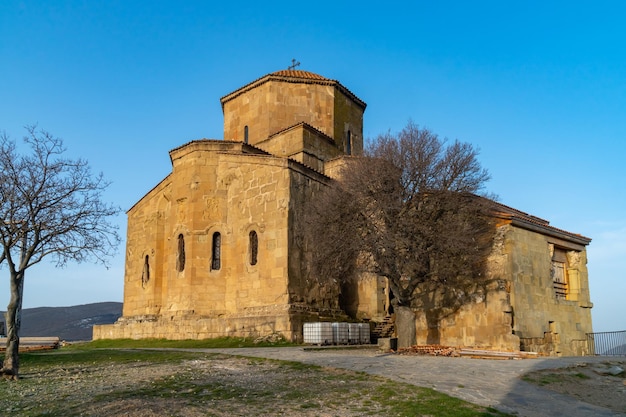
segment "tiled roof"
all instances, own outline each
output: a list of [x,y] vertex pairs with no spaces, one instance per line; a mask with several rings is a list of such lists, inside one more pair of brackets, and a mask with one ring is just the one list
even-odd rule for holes
[[282,76],[285,77],[300,78],[316,80],[330,80],[322,76],[311,72],[300,70],[282,70],[271,73],[270,75]]
[[170,150],[170,154],[195,143],[237,143],[241,141],[226,140],[201,138],[203,139],[198,139],[189,141]]
[[590,238],[555,227],[549,224],[549,221],[543,219],[505,205],[491,200],[494,208],[494,215],[503,219],[511,221],[515,225],[531,230],[539,231],[546,234],[564,239],[583,245],[587,245],[591,242]]
[[515,217],[522,218],[528,221],[539,224],[544,225],[549,225],[549,221],[529,214],[522,211],[492,200],[492,203],[496,212],[504,216],[509,217]]

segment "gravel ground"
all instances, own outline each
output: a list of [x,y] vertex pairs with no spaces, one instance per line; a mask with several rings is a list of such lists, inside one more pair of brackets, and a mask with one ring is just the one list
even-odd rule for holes
[[558,369],[550,369],[533,372],[525,375],[523,379],[554,391],[577,398],[578,400],[626,414],[626,366],[626,360],[614,360],[608,359],[604,362],[596,364],[581,363],[573,367]]
[[[296,363],[221,355],[189,354],[191,359],[176,363],[164,361],[155,362],[105,363],[71,363],[63,367],[48,364],[25,367],[19,381],[0,381],[0,414],[18,417],[49,416],[112,416],[141,417],[166,416],[194,417],[199,416],[322,416],[335,417],[408,415],[399,413],[389,406],[399,401],[430,400],[435,393],[406,384],[397,383],[380,377],[344,370],[315,367]],[[483,407],[467,405],[479,414]]]

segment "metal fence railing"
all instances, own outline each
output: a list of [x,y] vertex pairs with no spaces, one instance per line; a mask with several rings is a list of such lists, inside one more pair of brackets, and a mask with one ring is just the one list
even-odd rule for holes
[[616,331],[614,332],[608,332],[588,333],[587,338],[590,354],[595,355],[620,356],[626,356],[626,331]]

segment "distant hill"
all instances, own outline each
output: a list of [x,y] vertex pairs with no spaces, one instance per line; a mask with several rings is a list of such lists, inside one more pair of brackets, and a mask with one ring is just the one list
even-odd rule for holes
[[[20,336],[56,336],[65,341],[92,340],[92,328],[94,324],[112,324],[122,315],[122,303],[116,302],[97,303],[66,307],[44,307],[23,309]],[[0,317],[5,318],[3,311]]]

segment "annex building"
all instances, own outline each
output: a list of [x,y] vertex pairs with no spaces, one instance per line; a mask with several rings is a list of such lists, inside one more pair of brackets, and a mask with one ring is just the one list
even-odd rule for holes
[[[94,326],[93,339],[134,338],[200,339],[224,336],[255,337],[279,334],[292,341],[301,341],[303,324],[312,321],[364,320],[373,323],[389,320],[389,290],[383,277],[366,277],[355,286],[349,308],[340,299],[340,288],[308,279],[307,254],[302,243],[303,235],[302,218],[310,199],[337,176],[346,159],[363,151],[363,115],[367,105],[341,83],[310,72],[289,69],[268,74],[221,98],[224,120],[224,140],[196,140],[169,151],[173,171],[145,195],[128,212],[123,314],[115,324]],[[501,278],[502,285],[495,286],[483,299],[466,306],[440,323],[441,344],[512,350],[522,349],[553,354],[573,355],[586,353],[586,334],[592,331],[586,256],[588,238],[552,227],[547,221],[497,203],[498,237],[490,260],[491,272]],[[428,331],[423,316],[417,311],[418,343],[425,344]]]

